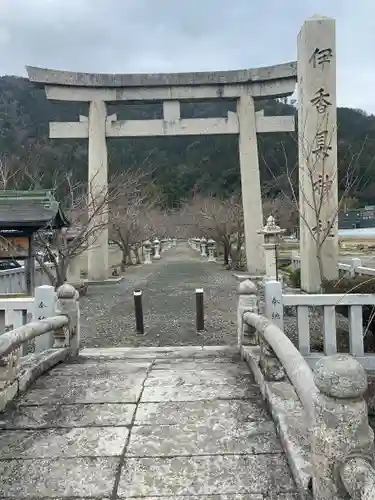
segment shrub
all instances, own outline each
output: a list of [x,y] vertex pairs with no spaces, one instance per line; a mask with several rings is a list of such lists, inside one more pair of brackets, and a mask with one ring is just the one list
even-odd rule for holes
[[341,293],[364,294],[375,294],[375,277],[357,275],[354,277],[350,277],[342,278],[335,280],[324,280],[322,285],[323,289],[323,293]]
[[280,268],[280,270],[288,275],[290,275],[292,272],[292,265],[290,264],[284,267]]
[[[325,280],[322,284],[322,289],[323,293],[330,294],[334,293],[343,294],[375,294],[375,277],[363,276],[358,275],[354,277],[343,278],[336,280]],[[364,330],[370,331],[375,335],[375,321],[373,309],[373,306],[363,306],[362,310],[363,312],[363,320]],[[337,312],[347,317],[349,311],[347,306],[337,306],[336,308]]]
[[295,269],[297,270],[292,271],[290,275],[290,279],[291,283],[294,288],[300,288],[301,286],[301,272],[300,268]]
[[277,264],[279,269],[285,270],[287,268],[291,265],[290,259],[280,259]]
[[232,265],[228,268],[230,268],[235,271],[247,271],[247,261],[245,252],[241,250],[239,255],[237,259],[232,260]]

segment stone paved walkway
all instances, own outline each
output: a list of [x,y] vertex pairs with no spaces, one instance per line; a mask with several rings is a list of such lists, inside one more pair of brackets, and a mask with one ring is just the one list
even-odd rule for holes
[[[203,259],[185,243],[181,243],[175,248],[162,253],[162,260],[128,269],[125,273],[123,282],[113,285],[91,286],[87,297],[81,298],[81,312],[82,344],[87,347],[201,345],[225,345],[236,344],[236,288],[238,284],[232,273],[215,263],[210,263]],[[195,288],[205,288],[206,331],[202,334],[197,334],[195,328]],[[142,289],[145,327],[145,336],[136,335],[135,330],[133,291],[136,287]]]
[[166,349],[84,349],[77,361],[59,366],[40,378],[22,399],[0,419],[0,498],[61,500],[65,498],[108,500],[139,497],[158,500],[189,500],[198,497],[203,500],[298,500],[294,484],[271,419],[265,408],[258,388],[245,363],[240,360],[234,348],[194,347]]

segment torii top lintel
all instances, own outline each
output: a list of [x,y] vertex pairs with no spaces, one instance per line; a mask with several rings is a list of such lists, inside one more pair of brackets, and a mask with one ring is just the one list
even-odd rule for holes
[[296,61],[283,64],[258,68],[227,71],[203,72],[136,74],[115,74],[85,73],[73,72],[26,66],[30,82],[52,85],[96,87],[146,87],[179,86],[213,85],[222,84],[236,84],[286,79],[296,80],[297,72]]
[[[149,92],[158,90],[164,92],[168,89],[175,89],[179,95],[179,88],[189,88],[193,89],[217,87],[217,97],[235,97],[234,89],[245,85],[255,89],[254,97],[281,97],[293,94],[297,77],[297,62],[290,62],[283,64],[258,68],[226,71],[181,73],[127,74],[109,74],[72,72],[27,66],[27,71],[30,82],[50,88],[63,87],[73,90],[77,89],[93,92],[106,91],[109,97],[102,100],[119,100],[123,99],[121,92],[131,92],[137,89],[143,89]],[[220,88],[233,89],[226,95],[220,95]],[[46,96],[55,99],[54,95]]]

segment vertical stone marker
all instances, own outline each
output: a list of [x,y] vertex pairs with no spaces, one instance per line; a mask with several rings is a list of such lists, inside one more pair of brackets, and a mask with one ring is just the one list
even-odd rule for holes
[[89,132],[88,163],[89,167],[88,178],[88,183],[89,209],[91,213],[95,213],[95,206],[99,207],[97,213],[92,217],[91,222],[94,228],[99,228],[98,231],[91,232],[89,237],[88,260],[88,273],[89,279],[102,281],[108,279],[108,228],[107,224],[108,220],[107,194],[108,182],[107,150],[106,139],[106,121],[107,117],[106,106],[103,101],[90,101],[88,123]]
[[337,143],[336,92],[336,66],[335,21],[329,18],[316,16],[304,22],[298,38],[298,126],[299,158],[299,195],[301,274],[301,288],[305,291],[314,293],[320,292],[321,278],[334,279],[338,277],[338,224]]

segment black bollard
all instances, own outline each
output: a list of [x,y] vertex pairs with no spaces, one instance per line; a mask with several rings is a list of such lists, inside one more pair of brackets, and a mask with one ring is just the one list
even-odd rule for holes
[[133,292],[134,300],[135,315],[136,327],[136,332],[139,334],[144,334],[143,308],[142,307],[142,291],[140,290],[136,290]]
[[203,289],[196,289],[196,328],[197,332],[204,331],[204,293]]

